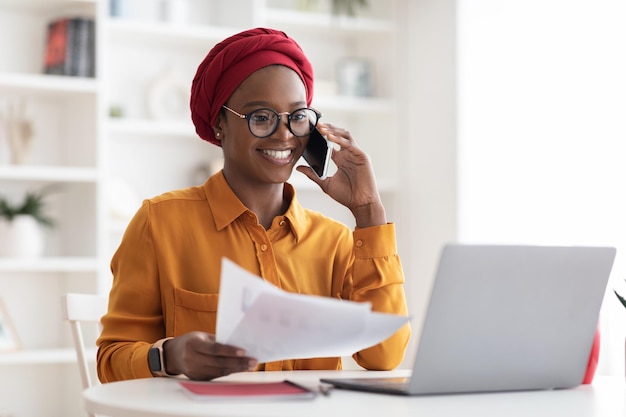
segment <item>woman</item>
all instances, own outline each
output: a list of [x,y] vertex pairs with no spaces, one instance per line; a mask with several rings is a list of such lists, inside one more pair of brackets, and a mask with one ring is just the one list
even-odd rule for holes
[[[361,150],[347,130],[317,121],[318,114],[309,108],[313,95],[313,68],[296,42],[280,31],[258,28],[236,34],[215,46],[200,65],[192,84],[191,106],[192,118],[199,137],[223,148],[224,168],[200,186],[174,191],[145,201],[130,223],[110,266],[114,277],[107,314],[102,318],[103,330],[98,342],[98,372],[101,382],[155,376],[184,375],[192,379],[207,380],[235,372],[257,370],[341,369],[341,358],[312,358],[259,364],[240,348],[214,342],[221,259],[226,257],[284,290],[371,303],[375,311],[407,315],[403,273],[397,253],[394,224],[388,223],[368,156]],[[342,224],[299,206],[294,188],[286,182],[305,147],[311,130],[315,123],[322,134],[341,148],[331,155],[338,172],[321,181],[309,167],[296,167],[330,196],[353,212],[357,226],[353,232]],[[392,369],[402,360],[411,333],[408,324],[387,340],[355,354],[354,360],[366,369]],[[302,117],[311,122],[302,125]]]

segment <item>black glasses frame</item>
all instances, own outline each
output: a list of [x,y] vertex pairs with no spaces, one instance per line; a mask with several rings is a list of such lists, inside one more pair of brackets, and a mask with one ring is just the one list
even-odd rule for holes
[[[287,127],[292,134],[297,137],[306,137],[311,133],[319,121],[323,114],[315,109],[307,107],[297,109],[292,112],[284,112],[280,113],[270,108],[264,108],[256,109],[246,114],[242,114],[224,105],[222,107],[242,119],[246,119],[250,133],[256,137],[261,138],[265,138],[270,136],[276,132],[279,126],[282,115],[287,115]],[[265,110],[274,113],[277,117],[277,121],[273,129],[268,134],[261,136],[254,133],[250,124],[251,122],[251,117],[255,112]],[[316,116],[315,123],[311,123],[309,132],[303,135],[296,134],[291,127],[292,115],[303,110],[312,111]]]

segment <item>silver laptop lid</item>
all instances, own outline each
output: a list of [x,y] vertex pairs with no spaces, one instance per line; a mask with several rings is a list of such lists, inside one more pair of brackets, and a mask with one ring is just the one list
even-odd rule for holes
[[579,385],[584,375],[603,297],[615,255],[615,249],[606,247],[567,247],[467,245],[455,244],[444,247],[419,343],[409,389],[410,393],[442,393],[561,388]]

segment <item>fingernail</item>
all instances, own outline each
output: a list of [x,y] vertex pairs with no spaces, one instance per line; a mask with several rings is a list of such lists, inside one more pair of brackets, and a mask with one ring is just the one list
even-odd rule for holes
[[245,350],[241,349],[237,349],[236,351],[236,355],[239,356],[245,356]]

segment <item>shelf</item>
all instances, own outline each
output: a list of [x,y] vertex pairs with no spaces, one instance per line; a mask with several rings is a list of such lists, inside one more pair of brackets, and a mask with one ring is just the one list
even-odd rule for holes
[[[150,119],[140,119],[109,119],[108,128],[110,133],[120,134],[141,135],[152,136],[156,135],[175,136],[189,136],[196,137],[195,129],[191,121],[157,121]],[[321,95],[315,98],[312,106],[321,111],[337,111],[349,113],[379,113],[391,113],[394,109],[394,103],[391,99],[373,98],[367,98]]]
[[295,30],[307,30],[317,32],[322,30],[326,33],[331,32],[341,35],[359,35],[368,34],[373,35],[392,34],[394,30],[393,24],[388,20],[345,16],[341,15],[333,15],[328,13],[304,12],[297,11],[280,8],[268,8],[265,12],[264,21],[270,26],[294,29]]
[[205,49],[207,43],[216,43],[233,34],[240,31],[241,29],[224,27],[192,25],[184,26],[170,23],[158,22],[141,21],[129,19],[113,18],[108,21],[106,25],[106,30],[112,38],[125,42],[136,40],[146,40],[153,44],[179,44],[186,45],[190,42],[195,42],[200,43]]
[[55,11],[61,9],[68,9],[82,12],[87,11],[93,11],[95,5],[98,0],[57,0],[53,1],[47,0],[2,0],[1,8],[8,8],[14,10],[18,10],[30,12],[46,12]]
[[44,257],[35,259],[23,258],[0,258],[0,272],[48,272],[52,273],[59,272],[97,272],[99,268],[99,264],[96,258],[90,257]]
[[73,167],[51,166],[0,166],[0,180],[15,180],[74,183],[96,182],[98,177],[96,168]]
[[316,96],[311,106],[321,111],[328,110],[335,110],[352,113],[389,113],[394,111],[394,103],[392,99],[376,98],[368,98],[340,96],[319,95],[321,96]]
[[157,121],[149,119],[110,119],[108,123],[109,133],[139,135],[146,135],[191,136],[196,136],[194,125],[191,121]]
[[[58,348],[56,349],[44,349],[22,350],[14,352],[4,352],[0,354],[0,365],[19,365],[54,364],[75,363],[77,359],[75,351],[73,348]],[[96,354],[95,348],[87,351],[86,358],[95,358]]]
[[40,74],[0,73],[0,93],[12,92],[15,93],[42,93],[62,95],[73,94],[95,94],[97,91],[97,80],[90,78],[63,76]]

